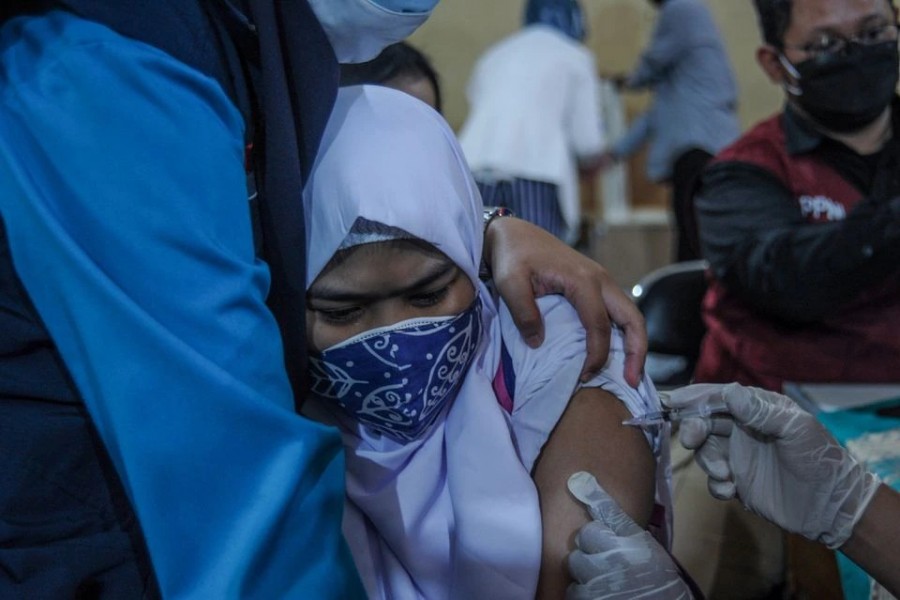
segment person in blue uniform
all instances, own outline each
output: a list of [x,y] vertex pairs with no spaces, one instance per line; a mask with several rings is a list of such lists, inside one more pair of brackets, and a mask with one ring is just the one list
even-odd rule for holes
[[[248,202],[245,163],[248,130],[254,129],[255,154],[263,153],[261,229],[270,234],[281,217],[300,218],[299,196],[337,87],[337,61],[367,60],[417,27],[436,3],[432,0],[275,2],[250,0],[246,3],[166,2],[109,5],[65,0],[70,10],[46,10],[5,20],[0,37],[0,411],[0,597],[177,598],[354,598],[363,594],[340,532],[344,460],[335,431],[298,417],[286,365],[298,354],[290,324],[274,317],[293,292],[291,266],[303,262],[303,244],[264,236],[265,262],[259,259]],[[533,258],[544,249],[513,250],[527,224],[507,219],[490,227],[487,256],[502,289],[512,293],[528,340],[539,343],[542,329],[531,296],[568,287],[574,304],[591,316],[588,370],[597,370],[605,358],[603,305],[631,330],[630,377],[636,382],[643,352],[642,322],[599,267],[575,261],[568,272],[551,275]],[[222,40],[257,62],[263,84],[255,88],[259,119],[248,120],[225,78],[192,63],[215,65]],[[229,8],[227,21],[193,21],[210,6]],[[579,271],[594,274],[586,287],[570,288]],[[92,12],[116,16],[113,26]],[[305,35],[279,36],[289,27]],[[166,27],[156,27],[152,19],[166,17]]]

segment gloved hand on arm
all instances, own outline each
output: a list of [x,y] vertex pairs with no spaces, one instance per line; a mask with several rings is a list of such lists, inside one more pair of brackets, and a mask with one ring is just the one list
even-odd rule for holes
[[680,425],[680,441],[686,448],[695,449],[697,463],[709,476],[709,490],[718,499],[738,498],[748,509],[787,530],[834,548],[842,546],[848,539],[878,488],[878,478],[864,469],[824,428],[815,417],[781,394],[735,384],[721,385],[700,384],[672,391],[664,401],[670,407],[692,407],[724,401],[730,416],[685,419]]
[[575,582],[568,587],[566,600],[631,599],[687,600],[693,597],[678,568],[669,554],[648,532],[635,523],[603,489],[591,474],[579,471],[569,478],[568,487],[572,494],[585,505],[594,520],[583,527],[576,536],[576,549],[569,556],[569,570]]

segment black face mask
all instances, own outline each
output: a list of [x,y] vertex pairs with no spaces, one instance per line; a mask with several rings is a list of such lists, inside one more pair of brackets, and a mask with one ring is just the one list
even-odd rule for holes
[[896,41],[867,46],[851,43],[848,48],[849,52],[843,55],[812,59],[793,65],[782,56],[781,62],[798,81],[798,86],[785,87],[806,114],[825,129],[838,132],[850,132],[858,130],[874,121],[892,101],[900,75],[900,59]]

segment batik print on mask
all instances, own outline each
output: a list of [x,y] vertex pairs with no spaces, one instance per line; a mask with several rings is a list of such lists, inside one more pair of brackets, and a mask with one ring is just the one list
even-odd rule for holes
[[401,443],[412,441],[423,436],[435,419],[454,398],[474,357],[481,334],[481,304],[477,298],[471,307],[458,316],[415,319],[368,331],[329,348],[310,359],[312,394],[336,403],[362,424]]

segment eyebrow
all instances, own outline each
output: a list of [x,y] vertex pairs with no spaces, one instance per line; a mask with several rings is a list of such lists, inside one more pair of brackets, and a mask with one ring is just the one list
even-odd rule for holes
[[[892,23],[891,17],[878,13],[871,13],[860,20],[856,25],[857,32],[860,28],[883,24],[888,25]],[[840,36],[844,34],[834,25],[826,25],[815,28],[810,35],[836,35]]]
[[861,20],[858,27],[863,27],[875,25],[889,25],[895,22],[891,16],[886,16],[882,14],[871,14]]
[[399,296],[425,287],[441,279],[450,273],[459,270],[456,264],[449,260],[442,260],[416,280],[408,285],[381,293],[361,293],[341,288],[340,285],[314,284],[308,292],[308,298],[321,301],[348,302],[367,300],[379,300]]

